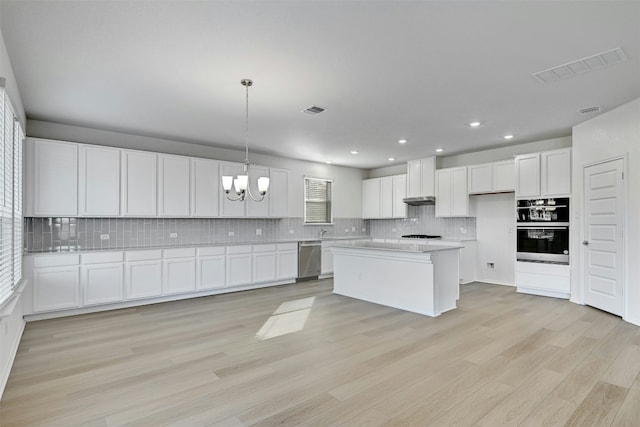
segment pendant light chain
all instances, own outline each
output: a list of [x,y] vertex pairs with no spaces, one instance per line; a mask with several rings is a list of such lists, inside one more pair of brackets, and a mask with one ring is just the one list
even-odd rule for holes
[[249,79],[245,85],[246,92],[245,113],[245,143],[246,147],[245,164],[249,163],[248,155],[249,135],[249,87],[253,83]]

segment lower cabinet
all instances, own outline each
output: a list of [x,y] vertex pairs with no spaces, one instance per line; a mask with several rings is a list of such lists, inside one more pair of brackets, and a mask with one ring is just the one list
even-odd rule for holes
[[245,246],[231,246],[227,247],[226,267],[227,279],[227,286],[237,286],[249,284],[252,282],[252,247],[249,245]]
[[178,249],[169,249],[164,251],[163,263],[162,286],[162,294],[167,295],[181,293],[191,292],[196,290],[196,271],[195,248],[180,248]]
[[329,245],[325,245],[323,242],[321,252],[321,275],[333,274],[333,256]]
[[521,262],[517,261],[515,269],[515,279],[517,292],[553,297],[569,299],[571,291],[570,288],[570,265],[565,265],[528,262]]
[[125,279],[126,299],[137,299],[155,297],[162,295],[162,271],[161,250],[154,250],[152,251],[138,251],[125,254],[127,258],[125,264]]
[[277,261],[276,244],[266,244],[264,245],[254,245],[252,260],[253,274],[252,281],[255,283],[260,283],[272,281],[275,281],[277,276]]
[[277,244],[277,280],[294,279],[297,277],[298,255],[298,248],[296,243]]
[[124,265],[121,261],[120,263],[112,263],[81,265],[81,273],[83,288],[83,301],[84,305],[90,305],[110,303],[121,301],[124,299],[123,285],[124,269]]
[[79,307],[80,303],[79,270],[78,264],[71,266],[58,266],[52,267],[34,268],[33,273],[33,312],[41,312]]
[[196,269],[196,285],[198,290],[204,290],[222,288],[226,287],[226,248],[222,245],[221,247],[197,248]]

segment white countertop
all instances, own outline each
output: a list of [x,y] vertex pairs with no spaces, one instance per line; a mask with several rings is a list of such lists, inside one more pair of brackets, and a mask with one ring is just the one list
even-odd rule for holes
[[460,249],[460,246],[456,245],[448,245],[444,243],[430,244],[393,243],[373,242],[366,241],[362,242],[356,242],[349,244],[336,244],[331,247],[334,248],[350,248],[387,251],[419,253],[424,253],[447,250]]

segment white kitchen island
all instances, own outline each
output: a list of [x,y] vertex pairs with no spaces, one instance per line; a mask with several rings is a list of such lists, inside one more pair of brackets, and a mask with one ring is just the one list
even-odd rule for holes
[[459,297],[459,246],[385,243],[369,242],[356,242],[356,243],[332,246],[334,269],[334,293],[433,317],[438,316],[444,312],[457,308],[456,302]]

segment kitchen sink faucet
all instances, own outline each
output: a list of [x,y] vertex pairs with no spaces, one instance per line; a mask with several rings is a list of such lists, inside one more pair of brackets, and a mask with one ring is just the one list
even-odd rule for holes
[[328,230],[324,229],[321,229],[320,232],[320,239],[323,239],[324,235]]

